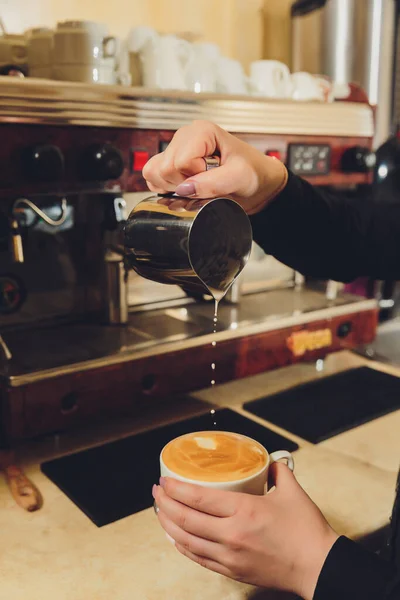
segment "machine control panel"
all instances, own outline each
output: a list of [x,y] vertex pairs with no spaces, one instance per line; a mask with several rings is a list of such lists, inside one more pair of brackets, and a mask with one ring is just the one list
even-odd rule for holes
[[312,175],[329,175],[330,169],[331,149],[329,145],[323,145],[289,144],[288,148],[287,165],[294,174],[307,176]]
[[[167,148],[174,134],[173,130],[145,130],[122,128],[58,126],[44,126],[21,124],[2,124],[0,128],[7,143],[0,147],[0,157],[3,167],[0,173],[0,198],[27,197],[38,194],[51,195],[69,194],[84,191],[88,193],[101,192],[136,192],[147,191],[147,186],[142,176],[142,170],[147,161],[153,156]],[[238,138],[258,149],[262,153],[281,160],[294,172],[318,185],[357,185],[370,183],[372,178],[371,168],[374,156],[369,149],[370,140],[364,137],[352,138],[317,135],[310,136],[257,133],[234,133]]]

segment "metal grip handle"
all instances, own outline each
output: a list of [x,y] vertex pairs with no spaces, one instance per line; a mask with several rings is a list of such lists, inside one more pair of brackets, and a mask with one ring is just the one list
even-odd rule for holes
[[206,166],[206,171],[208,171],[220,166],[220,159],[217,155],[213,155],[208,157],[204,157],[204,159]]

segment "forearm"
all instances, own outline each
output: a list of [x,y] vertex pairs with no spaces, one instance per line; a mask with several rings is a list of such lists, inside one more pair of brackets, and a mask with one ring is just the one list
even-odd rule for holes
[[263,211],[251,217],[255,241],[261,245],[267,253],[304,274],[318,278],[349,282],[360,276],[370,276],[377,279],[400,279],[400,196],[377,200],[373,195],[362,198],[353,199],[340,192],[328,192],[312,186],[291,173],[286,187]]
[[367,551],[360,546],[342,536],[333,546],[327,558],[319,578],[313,600],[354,600],[359,598],[363,600],[398,600],[400,596],[400,578],[391,565],[374,554]]

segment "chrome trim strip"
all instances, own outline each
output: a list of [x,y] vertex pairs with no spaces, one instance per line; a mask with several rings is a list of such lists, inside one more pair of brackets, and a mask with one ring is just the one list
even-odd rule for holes
[[10,77],[0,77],[0,123],[66,125],[174,130],[197,119],[212,120],[222,127],[236,133],[258,133],[298,135],[323,135],[347,137],[372,137],[374,133],[373,109],[364,103],[336,102],[332,103],[280,101],[250,97],[153,90],[129,87],[61,82],[27,78],[23,80]]

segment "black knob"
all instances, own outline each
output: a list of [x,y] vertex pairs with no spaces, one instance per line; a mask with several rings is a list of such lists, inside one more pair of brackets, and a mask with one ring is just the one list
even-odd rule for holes
[[352,324],[349,320],[348,322],[344,322],[339,325],[337,329],[337,333],[338,337],[343,338],[347,337],[351,332],[352,330]]
[[400,141],[395,137],[390,138],[376,150],[376,156],[377,160],[375,170],[375,182],[380,184],[386,180],[388,180],[387,186],[383,189],[385,194],[392,193],[391,187],[396,195],[399,183],[400,161]]
[[342,156],[341,164],[343,172],[362,173],[366,173],[370,171],[375,167],[376,161],[376,154],[368,149],[368,148],[360,146],[356,146],[346,150]]
[[57,146],[51,145],[39,145],[25,149],[22,155],[22,170],[25,178],[34,182],[54,182],[62,179],[64,172],[64,158],[62,152]]
[[80,164],[81,178],[87,181],[104,181],[117,179],[122,175],[124,168],[124,162],[121,152],[116,148],[110,144],[95,144],[86,149],[83,156]]

